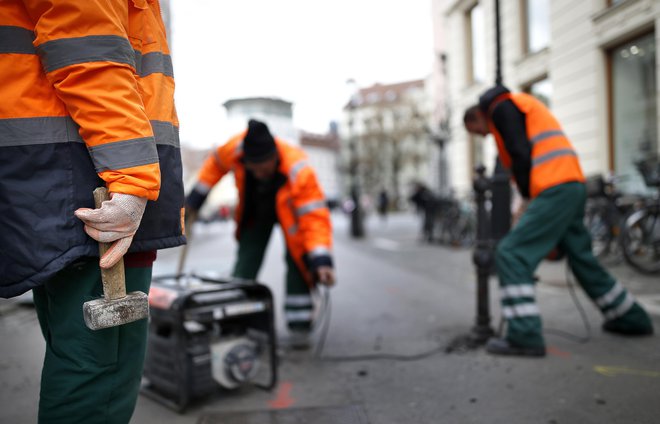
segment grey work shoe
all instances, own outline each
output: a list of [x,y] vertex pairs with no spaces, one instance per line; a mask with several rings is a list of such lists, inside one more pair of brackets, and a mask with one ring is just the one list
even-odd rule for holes
[[307,330],[290,330],[289,345],[292,348],[298,350],[308,350],[311,346],[311,331]]
[[533,357],[542,357],[546,355],[546,350],[544,346],[528,347],[514,345],[510,341],[500,338],[490,338],[487,343],[485,348],[488,353],[496,355],[524,356]]

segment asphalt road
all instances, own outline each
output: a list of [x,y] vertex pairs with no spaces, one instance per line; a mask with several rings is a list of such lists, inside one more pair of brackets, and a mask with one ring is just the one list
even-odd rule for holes
[[[278,337],[281,342],[280,385],[270,392],[248,386],[232,392],[222,391],[193,405],[180,415],[145,397],[140,397],[132,423],[204,423],[208,424],[315,423],[429,424],[434,423],[623,423],[660,423],[660,343],[658,337],[630,339],[613,336],[600,331],[601,315],[578,289],[577,298],[588,319],[589,332],[571,296],[563,263],[544,263],[539,270],[538,302],[544,318],[549,355],[542,359],[503,358],[490,356],[480,349],[449,353],[444,350],[453,340],[469,331],[475,320],[475,274],[469,250],[427,245],[418,242],[418,221],[413,215],[392,215],[386,223],[373,218],[368,223],[368,238],[357,241],[348,238],[347,217],[335,215],[337,286],[331,292],[331,318],[322,354],[288,350],[281,309],[284,269],[282,242],[279,232],[274,233],[259,280],[270,287],[276,299]],[[0,304],[0,423],[35,423],[43,345],[33,309],[3,300]],[[230,273],[235,251],[231,223],[196,224],[185,270],[223,277]],[[614,259],[606,263],[615,275],[653,311],[658,311],[660,288],[658,278],[642,277]],[[153,274],[162,275],[176,272],[181,248],[160,252]],[[495,278],[490,282],[493,329],[499,325]],[[419,354],[430,353],[415,360],[406,360]],[[653,316],[660,329],[659,315]]]

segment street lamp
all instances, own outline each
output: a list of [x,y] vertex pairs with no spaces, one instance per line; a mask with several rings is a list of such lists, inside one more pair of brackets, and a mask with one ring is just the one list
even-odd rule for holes
[[351,89],[351,96],[347,108],[348,112],[348,130],[349,152],[350,156],[349,161],[350,189],[350,193],[353,204],[351,212],[351,218],[350,233],[353,238],[364,238],[364,233],[363,217],[362,208],[360,202],[360,188],[358,182],[358,168],[359,164],[356,139],[354,129],[355,110],[357,105],[357,96],[354,79],[348,79],[347,83]]

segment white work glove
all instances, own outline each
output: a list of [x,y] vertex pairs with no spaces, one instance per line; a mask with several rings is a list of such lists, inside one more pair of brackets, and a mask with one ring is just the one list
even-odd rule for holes
[[100,242],[114,242],[105,254],[100,258],[100,267],[106,269],[111,267],[119,261],[127,251],[138,228],[147,203],[147,199],[128,194],[116,193],[110,193],[111,199],[102,203],[102,207],[98,209],[80,208],[75,211],[75,216],[84,222],[84,230],[92,238]]

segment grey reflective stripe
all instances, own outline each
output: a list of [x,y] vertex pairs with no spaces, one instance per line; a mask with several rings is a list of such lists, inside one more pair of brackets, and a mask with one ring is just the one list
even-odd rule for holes
[[508,319],[524,317],[539,316],[540,314],[538,307],[535,303],[524,303],[522,304],[512,305],[503,307],[502,310],[503,316]]
[[193,190],[201,194],[205,195],[209,193],[212,187],[204,182],[198,181],[195,185]]
[[537,157],[532,160],[532,166],[536,166],[558,157],[565,156],[577,156],[574,150],[570,149],[559,149]]
[[289,179],[292,183],[296,178],[298,174],[301,170],[307,166],[307,162],[303,160],[301,160],[293,165],[290,170],[289,173]]
[[33,43],[35,36],[33,31],[23,28],[15,26],[0,26],[0,53],[31,54],[36,54],[36,50],[33,45]]
[[623,301],[616,307],[604,313],[606,320],[611,320],[622,316],[630,310],[633,306],[635,302],[634,298],[626,291],[626,295]]
[[238,143],[235,149],[235,153],[238,154],[242,153],[243,151],[243,141],[242,141]]
[[327,256],[331,254],[331,252],[329,248],[325,247],[317,247],[308,252],[308,256],[312,258],[320,256]]
[[285,299],[285,306],[299,307],[304,306],[312,306],[312,299],[310,295],[287,295]]
[[173,78],[173,69],[171,56],[158,52],[154,52],[143,55],[136,51],[136,56],[137,72],[140,77],[144,77],[154,73],[160,73]]
[[311,321],[313,316],[311,310],[286,310],[285,315],[287,322],[291,323],[292,322],[307,322]]
[[83,142],[78,131],[79,128],[70,117],[35,117],[33,118],[18,118],[0,119],[0,147],[19,146],[56,143],[77,142]]
[[564,132],[560,130],[549,130],[551,131],[546,131],[538,134],[529,141],[533,144],[535,144],[546,139],[557,136],[564,136]]
[[299,228],[297,224],[294,224],[290,227],[289,227],[288,231],[287,231],[289,235],[293,235],[297,233]]
[[524,285],[517,285],[505,286],[500,288],[500,295],[501,299],[514,298],[525,298],[523,297],[532,298],[535,296],[535,289],[533,284],[526,284]]
[[606,293],[595,300],[596,304],[601,308],[604,308],[612,304],[616,299],[621,294],[625,291],[624,287],[617,281],[611,289]]
[[136,139],[114,142],[88,148],[97,172],[120,169],[156,163],[159,162],[156,146],[153,137],[146,137]]
[[325,208],[327,203],[323,200],[319,200],[317,201],[313,201],[306,204],[296,209],[295,212],[296,216],[300,217],[301,216],[309,213],[315,210]]
[[99,62],[104,61],[124,63],[136,68],[134,51],[128,39],[119,36],[107,35],[100,36],[88,36],[76,38],[68,38],[49,41],[37,46],[37,51],[42,61],[43,66],[46,72],[50,72],[70,65],[91,62]]
[[153,131],[157,146],[158,145],[167,145],[172,146],[178,148],[180,147],[179,134],[179,128],[171,123],[166,121],[159,121],[153,120],[150,121]]

